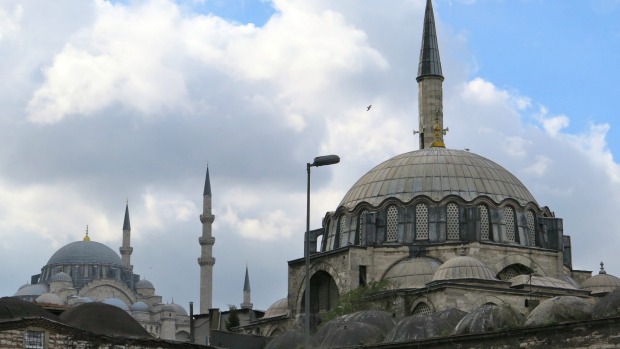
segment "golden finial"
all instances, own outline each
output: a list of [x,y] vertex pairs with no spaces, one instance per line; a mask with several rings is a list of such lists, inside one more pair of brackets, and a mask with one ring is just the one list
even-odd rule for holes
[[435,124],[434,133],[435,139],[431,147],[440,147],[445,148],[445,144],[440,138],[440,132],[442,132],[441,128],[439,126],[438,120],[437,118]]
[[88,225],[86,225],[86,234],[84,238],[83,237],[83,241],[90,241],[90,239],[88,235]]

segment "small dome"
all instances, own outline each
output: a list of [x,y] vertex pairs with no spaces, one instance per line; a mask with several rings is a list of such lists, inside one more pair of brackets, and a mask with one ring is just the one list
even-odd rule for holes
[[586,280],[581,284],[581,288],[585,290],[591,291],[591,295],[597,295],[606,294],[611,292],[620,287],[620,278],[614,276],[606,273],[604,265],[601,261],[601,268],[598,275],[594,275]]
[[[305,341],[305,337],[303,332],[299,331],[293,330],[281,333],[275,336],[269,341],[265,347],[265,349],[280,349],[303,348]],[[318,346],[315,339],[311,337],[310,340],[310,348],[317,348]]]
[[46,293],[36,298],[36,302],[42,304],[60,305],[64,305],[64,303],[60,298],[58,295],[51,293]]
[[456,308],[449,308],[442,311],[436,312],[432,314],[434,316],[444,321],[450,325],[453,330],[458,323],[462,320],[462,318],[468,314],[467,312],[460,310]]
[[2,297],[0,300],[0,321],[5,320],[12,320],[17,318],[34,317],[43,317],[58,322],[59,318],[41,307],[30,302],[13,297]]
[[163,306],[161,310],[163,312],[176,312],[177,310],[174,306],[174,304],[167,304]]
[[20,286],[18,290],[20,290],[26,287],[31,286],[29,285],[31,284],[27,283],[25,284],[21,286]]
[[62,321],[70,326],[98,334],[109,336],[135,337],[150,338],[152,337],[132,316],[117,307],[98,302],[86,303],[77,306],[71,307],[59,316]]
[[433,277],[432,281],[463,279],[497,280],[490,268],[479,260],[473,257],[461,255],[451,258],[440,266]]
[[162,307],[162,311],[169,312],[174,312],[178,315],[188,315],[186,311],[183,307],[179,305],[174,303],[169,303],[171,304],[167,304]]
[[137,302],[133,304],[130,308],[130,309],[133,313],[134,311],[139,312],[148,312],[150,311],[150,307],[145,303],[141,301],[137,301]]
[[511,173],[493,161],[468,151],[462,150],[439,148],[428,148],[401,154],[383,162],[372,169],[358,180],[346,194],[339,205],[351,210],[359,203],[366,202],[375,207],[379,206],[383,201],[389,198],[396,198],[404,202],[409,202],[415,197],[424,195],[435,201],[439,201],[449,195],[455,195],[467,201],[471,201],[481,196],[487,197],[498,203],[506,199],[514,199],[522,205],[537,202],[526,187]]
[[586,300],[578,297],[570,296],[558,296],[544,301],[533,310],[528,316],[524,326],[538,326],[556,324],[564,322],[586,320],[591,318],[592,314],[592,304]]
[[46,285],[42,284],[34,284],[19,289],[14,295],[15,296],[39,296],[43,294],[48,292],[48,289]]
[[614,317],[620,315],[620,288],[619,288],[602,297],[598,302],[594,305],[592,313],[593,318],[597,318]]
[[71,276],[68,274],[64,272],[60,272],[52,276],[51,281],[52,282],[73,282]]
[[142,279],[135,284],[135,288],[138,289],[155,289],[152,283],[149,281],[145,279]]
[[383,279],[388,280],[396,285],[400,288],[422,288],[426,286],[424,285],[432,280],[434,275],[440,266],[440,262],[434,259],[426,257],[420,257],[416,258],[409,258],[401,261],[392,266],[386,273]]
[[400,321],[386,337],[383,343],[401,342],[415,340],[419,340],[441,336],[445,334],[449,334],[453,328],[446,322],[438,317],[431,315],[419,314],[417,315],[409,316]]
[[354,321],[350,322],[343,322],[339,327],[328,332],[326,336],[321,343],[321,347],[326,348],[334,348],[343,347],[358,346],[363,344],[368,345],[370,344],[381,343],[385,335],[383,331],[372,324]]
[[484,304],[467,315],[459,322],[454,331],[454,334],[459,334],[478,333],[496,331],[519,327],[523,322],[523,316],[507,305],[500,306],[493,304]]
[[121,300],[120,299],[115,297],[110,297],[112,298],[105,299],[102,303],[115,306],[123,310],[128,311],[129,311],[129,308],[126,303]]
[[287,315],[289,314],[288,303],[288,298],[283,298],[275,302],[267,309],[265,313],[264,318],[268,318],[273,317]]

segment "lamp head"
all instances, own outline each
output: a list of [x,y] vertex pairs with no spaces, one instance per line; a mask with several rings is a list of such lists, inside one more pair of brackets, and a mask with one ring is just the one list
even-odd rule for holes
[[340,162],[340,160],[339,156],[335,155],[327,155],[325,156],[320,156],[315,158],[313,163],[309,165],[312,166],[317,167],[321,166],[330,165],[336,164]]

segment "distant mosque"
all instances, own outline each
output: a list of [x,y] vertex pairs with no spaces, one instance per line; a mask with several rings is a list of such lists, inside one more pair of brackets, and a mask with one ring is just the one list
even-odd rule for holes
[[162,297],[156,294],[154,284],[134,273],[131,263],[131,256],[133,249],[130,244],[131,230],[128,205],[126,205],[123,227],[123,239],[119,257],[112,249],[105,245],[91,240],[88,234],[88,227],[83,241],[76,241],[63,246],[52,255],[39,274],[33,275],[29,284],[24,285],[12,296],[39,304],[47,308],[62,311],[66,308],[84,303],[101,302],[115,306],[126,311],[153,336],[158,338],[181,341],[190,341],[190,318],[184,307],[176,303],[162,304]]

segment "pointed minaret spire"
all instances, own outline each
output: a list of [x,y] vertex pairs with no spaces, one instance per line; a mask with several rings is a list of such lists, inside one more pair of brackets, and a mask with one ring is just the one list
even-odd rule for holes
[[198,259],[198,263],[200,267],[200,314],[207,314],[212,307],[213,266],[215,263],[215,259],[212,255],[212,249],[216,239],[212,235],[212,227],[215,217],[212,213],[212,205],[210,179],[208,165],[207,167],[203,197],[203,212],[200,216],[200,220],[202,224],[202,234],[199,238],[199,243],[201,247],[201,255]]
[[249,275],[248,268],[246,264],[245,278],[244,282],[243,295],[243,303],[239,306],[241,306],[241,309],[251,309],[253,308],[253,304],[251,302],[251,293]]
[[210,178],[209,173],[209,169],[207,165],[207,168],[205,180],[204,191],[203,195],[206,196],[206,195],[210,196],[212,195],[211,191]]
[[[433,9],[431,0],[427,0],[425,14],[421,48],[420,53],[417,82],[419,87],[418,103],[419,111],[419,132],[420,136],[419,143],[420,149],[430,148],[437,141],[443,145],[443,109],[442,84],[444,79],[441,66]],[[437,140],[435,134],[436,123],[441,131]]]
[[123,265],[130,270],[133,270],[133,266],[132,266],[130,261],[133,250],[130,244],[130,239],[131,231],[129,214],[128,209],[128,199],[126,203],[126,208],[124,217],[123,228],[123,236],[122,245],[119,249],[122,259]]

